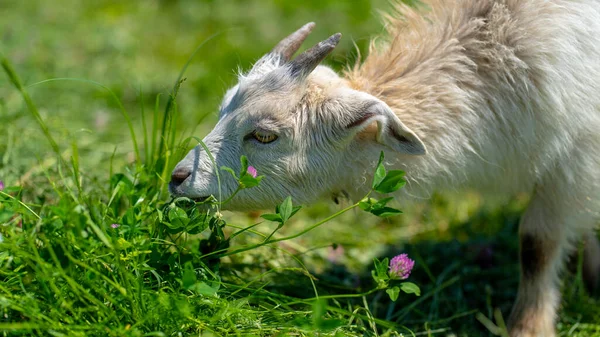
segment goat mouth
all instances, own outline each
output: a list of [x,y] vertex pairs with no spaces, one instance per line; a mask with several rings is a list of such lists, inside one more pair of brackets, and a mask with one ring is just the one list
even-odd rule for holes
[[199,197],[193,198],[191,199],[198,203],[200,203],[205,202],[208,198],[209,200],[210,196],[202,196],[204,197]]

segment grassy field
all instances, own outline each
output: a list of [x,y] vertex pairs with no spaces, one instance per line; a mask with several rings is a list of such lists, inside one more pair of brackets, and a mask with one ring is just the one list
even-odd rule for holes
[[[171,201],[166,188],[171,169],[186,151],[214,125],[221,96],[234,81],[238,67],[246,69],[281,38],[308,21],[318,23],[306,47],[338,31],[345,37],[326,62],[338,69],[357,58],[355,44],[364,55],[369,38],[382,30],[377,11],[389,8],[388,1],[210,1],[162,0],[130,2],[61,0],[0,1],[0,53],[3,58],[0,90],[0,335],[5,336],[403,336],[501,336],[502,317],[507,317],[518,284],[517,223],[528,197],[491,201],[474,194],[436,194],[423,203],[392,202],[405,213],[391,218],[378,218],[349,203],[338,205],[326,200],[303,208],[279,229],[276,222],[262,220],[258,213],[201,215],[188,200]],[[566,274],[558,327],[561,336],[600,336],[600,303],[586,295],[578,272]],[[392,302],[385,285],[378,285],[372,277],[373,259],[391,258],[404,252],[417,262],[409,281],[420,287],[420,296],[403,292]]]

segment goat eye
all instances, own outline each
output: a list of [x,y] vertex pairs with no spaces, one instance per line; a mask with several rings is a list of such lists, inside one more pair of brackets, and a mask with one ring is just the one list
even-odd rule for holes
[[271,133],[265,133],[257,131],[252,132],[252,137],[258,141],[265,144],[270,143],[276,140],[279,137],[275,134]]

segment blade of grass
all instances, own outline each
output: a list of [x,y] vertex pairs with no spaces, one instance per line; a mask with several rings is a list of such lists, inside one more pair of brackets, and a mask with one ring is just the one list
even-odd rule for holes
[[158,119],[160,103],[160,98],[161,94],[160,93],[156,95],[154,111],[153,115],[152,134],[151,132],[152,139],[151,150],[152,168],[156,171],[155,165],[159,154],[157,152],[159,151],[156,147],[158,124]]
[[[217,166],[216,162],[212,154],[204,142],[197,137],[191,137],[195,139],[196,139],[201,146],[207,154],[208,155],[212,165],[214,167],[217,178],[218,188],[219,194],[218,198],[219,202],[222,202],[221,181],[220,176],[219,169]],[[220,204],[217,205],[217,211],[219,208]]]
[[146,121],[145,115],[144,100],[143,92],[140,85],[139,93],[139,97],[141,113],[143,132],[143,138],[144,148],[146,167],[150,167],[150,151],[148,143],[148,137]]
[[79,157],[78,148],[76,143],[74,139],[72,142],[72,149],[73,153],[71,157],[71,162],[73,170],[74,178],[77,189],[80,197],[82,196],[82,190],[80,178]]
[[13,200],[29,211],[32,214],[39,220],[41,220],[41,217],[28,206],[24,203],[10,195],[2,191],[0,191],[0,195],[2,195]]
[[60,151],[57,143],[52,136],[46,124],[42,118],[36,106],[31,98],[29,94],[23,85],[20,79],[9,60],[0,53],[0,63],[12,83],[21,94],[29,110],[32,114],[40,127],[43,133],[46,137],[52,149],[61,161]]

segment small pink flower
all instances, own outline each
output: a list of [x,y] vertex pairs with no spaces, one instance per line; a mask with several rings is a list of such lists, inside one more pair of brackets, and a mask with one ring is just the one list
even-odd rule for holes
[[0,190],[3,190],[5,188],[5,184],[4,183],[1,179],[0,182]]
[[327,260],[332,263],[338,263],[345,253],[345,250],[343,246],[339,245],[332,245],[334,246],[329,246],[327,252]]
[[390,278],[403,280],[408,278],[415,264],[414,260],[410,259],[407,254],[401,254],[396,256],[390,261],[389,270],[389,274]]
[[120,225],[115,223],[114,223],[110,225],[112,226],[111,227],[114,229],[118,228]]
[[257,170],[252,166],[248,166],[247,171],[247,173],[251,175],[254,178],[258,177],[257,176]]

